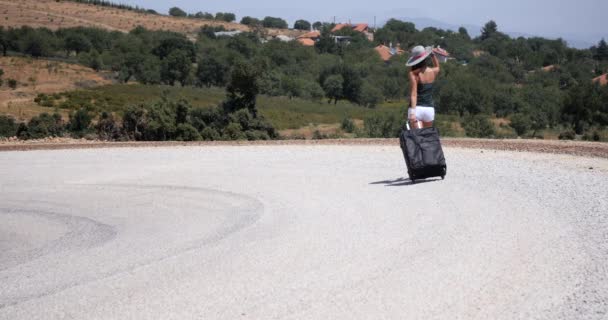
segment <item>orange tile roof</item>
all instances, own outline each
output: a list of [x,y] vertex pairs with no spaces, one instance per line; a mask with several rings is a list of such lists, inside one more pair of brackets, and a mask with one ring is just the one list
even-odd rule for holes
[[331,32],[335,32],[340,30],[346,27],[350,27],[350,25],[348,24],[340,23],[342,24],[337,24],[331,31]]
[[301,44],[305,46],[313,46],[315,45],[315,41],[309,38],[300,38],[296,40]]
[[355,31],[359,32],[363,32],[367,30],[368,26],[368,24],[358,24],[352,29]]
[[387,46],[383,45],[378,45],[380,46],[375,47],[375,50],[380,56],[383,61],[389,61],[393,55],[398,54],[396,55],[400,55],[404,53],[405,51],[401,49],[397,48],[394,49],[394,52],[391,52],[391,48]]
[[597,77],[592,80],[594,83],[599,82],[601,86],[607,85],[608,83],[608,73]]
[[382,45],[380,45],[376,47],[375,50],[380,56],[380,58],[384,61],[389,61],[392,56],[390,52],[390,48],[386,46]]
[[556,67],[555,65],[547,65],[549,66],[542,67],[541,70],[547,72],[553,71]]
[[320,36],[320,32],[318,31],[313,31],[306,33],[297,37],[298,39],[307,38],[312,39],[321,37]]

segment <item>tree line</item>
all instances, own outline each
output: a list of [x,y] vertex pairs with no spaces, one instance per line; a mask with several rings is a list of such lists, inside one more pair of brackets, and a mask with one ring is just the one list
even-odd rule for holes
[[[582,50],[571,48],[561,39],[527,38],[512,38],[501,32],[494,21],[487,22],[479,37],[471,38],[465,28],[454,31],[431,28],[417,30],[412,23],[392,19],[376,31],[373,43],[362,34],[346,28],[331,34],[332,24],[320,24],[321,36],[314,47],[305,47],[294,41],[266,40],[263,30],[242,33],[231,37],[214,35],[223,28],[203,27],[196,40],[192,41],[180,34],[166,31],[152,31],[139,27],[126,34],[82,27],[56,30],[23,28],[0,29],[0,44],[3,54],[13,52],[38,57],[60,57],[81,63],[94,69],[113,71],[120,82],[135,80],[145,84],[163,84],[183,86],[213,86],[229,88],[233,67],[244,62],[256,68],[257,93],[272,96],[283,96],[326,101],[332,104],[340,100],[347,100],[370,109],[386,101],[403,101],[409,90],[406,66],[407,54],[393,56],[387,64],[372,49],[379,44],[398,46],[406,50],[416,44],[439,45],[449,51],[454,59],[443,65],[435,94],[438,112],[468,118],[481,129],[490,115],[509,118],[517,134],[534,136],[538,131],[548,128],[564,128],[579,134],[604,128],[608,123],[607,89],[591,82],[592,77],[608,72],[608,48],[604,40],[591,48]],[[349,42],[335,42],[334,35],[349,36]]]

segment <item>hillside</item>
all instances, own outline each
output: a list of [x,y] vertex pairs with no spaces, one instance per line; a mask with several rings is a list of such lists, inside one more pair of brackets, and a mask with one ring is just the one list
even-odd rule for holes
[[[127,32],[138,26],[142,26],[150,30],[169,30],[193,36],[205,25],[222,26],[229,30],[237,30],[248,31],[250,27],[236,23],[229,23],[211,20],[181,18],[143,13],[113,8],[63,1],[58,2],[54,0],[30,0],[10,1],[0,0],[0,26],[9,27],[17,27],[25,25],[33,27],[45,27],[53,30],[78,26],[95,27],[116,31]],[[267,29],[268,34],[272,36],[280,34],[296,36],[303,32],[295,30]]]
[[39,113],[52,111],[54,109],[37,106],[33,101],[38,93],[53,93],[71,90],[87,88],[113,83],[107,73],[99,73],[89,68],[83,66],[48,60],[14,57],[0,57],[0,69],[4,70],[4,79],[15,79],[18,84],[15,90],[10,89],[6,84],[0,87],[0,114],[11,114],[22,120],[26,120]]

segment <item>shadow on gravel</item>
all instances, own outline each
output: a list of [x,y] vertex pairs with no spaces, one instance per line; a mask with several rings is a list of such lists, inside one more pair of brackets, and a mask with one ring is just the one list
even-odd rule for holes
[[437,181],[441,181],[441,179],[422,180],[418,180],[414,183],[408,178],[402,178],[404,177],[392,180],[387,180],[372,182],[368,183],[372,185],[377,185],[382,184],[385,186],[397,187],[398,186],[407,186]]

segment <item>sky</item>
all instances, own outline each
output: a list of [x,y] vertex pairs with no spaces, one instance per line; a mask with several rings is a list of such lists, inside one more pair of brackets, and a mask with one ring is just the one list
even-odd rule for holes
[[576,0],[572,1],[556,0],[436,0],[430,1],[390,0],[357,1],[335,0],[331,1],[323,0],[290,1],[282,0],[260,0],[256,1],[238,0],[207,1],[193,0],[115,0],[115,2],[125,3],[155,10],[162,13],[167,13],[170,7],[177,6],[192,14],[198,11],[209,12],[231,12],[236,14],[238,20],[246,15],[262,18],[266,16],[276,16],[285,19],[292,25],[296,19],[333,22],[335,17],[336,22],[364,22],[373,25],[375,16],[378,26],[389,18],[425,18],[437,20],[447,24],[481,26],[490,20],[496,20],[500,31],[521,33],[556,38],[576,39],[596,43],[604,36],[608,41],[608,0]]

